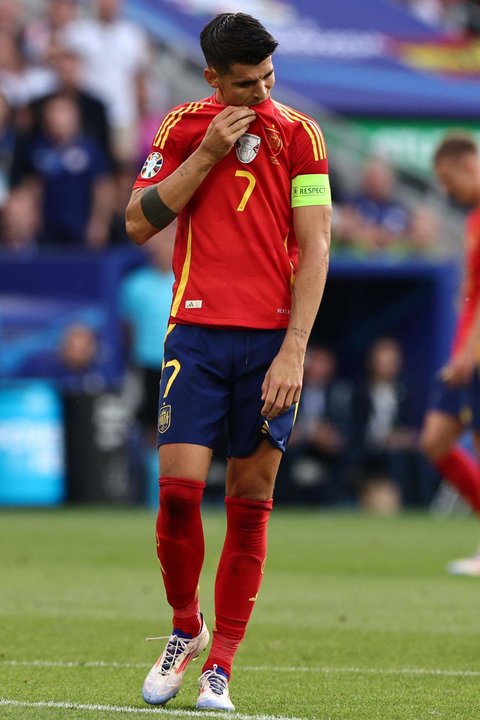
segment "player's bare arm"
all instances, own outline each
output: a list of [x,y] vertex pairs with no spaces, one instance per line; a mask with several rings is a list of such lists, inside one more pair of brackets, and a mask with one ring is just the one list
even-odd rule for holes
[[138,188],[133,191],[126,212],[126,225],[128,234],[136,244],[143,244],[152,236],[172,222],[175,217],[182,211],[215,164],[226,156],[238,138],[245,133],[255,116],[255,112],[249,108],[228,106],[212,120],[200,145],[172,174],[154,186],[144,189]]
[[279,415],[300,399],[302,384],[304,359],[308,341],[323,295],[328,268],[332,211],[331,206],[309,206],[294,208],[293,213],[295,234],[298,242],[299,254],[298,268],[292,292],[292,305],[290,319],[285,338],[281,348],[268,370],[262,387],[263,415],[270,419]]

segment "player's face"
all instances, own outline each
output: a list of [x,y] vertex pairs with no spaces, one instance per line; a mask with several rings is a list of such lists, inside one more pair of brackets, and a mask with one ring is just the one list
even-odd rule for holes
[[237,63],[231,66],[229,72],[225,74],[219,74],[212,68],[205,69],[205,76],[210,85],[216,89],[216,97],[219,102],[226,105],[241,106],[252,106],[264,101],[268,98],[275,82],[274,70],[271,55],[258,65],[248,65]]
[[477,188],[478,164],[478,158],[474,155],[465,155],[459,158],[444,158],[437,161],[435,165],[435,171],[439,182],[448,195],[458,202],[465,205],[470,205],[476,203],[478,191]]

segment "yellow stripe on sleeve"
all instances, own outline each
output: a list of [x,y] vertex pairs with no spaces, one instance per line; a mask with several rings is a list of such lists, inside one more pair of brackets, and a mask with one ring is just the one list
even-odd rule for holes
[[182,119],[187,113],[196,113],[199,109],[203,107],[204,103],[197,102],[193,102],[188,105],[179,115],[174,118],[172,122],[165,127],[161,136],[159,139],[159,145],[160,149],[163,149],[168,138],[168,136],[171,131]]
[[316,122],[307,116],[280,103],[275,102],[276,107],[285,118],[291,122],[300,122],[309,136],[312,143],[313,152],[315,160],[324,159],[326,158],[326,149],[324,140],[320,129]]
[[181,109],[177,109],[167,114],[160,125],[158,129],[152,145],[158,145],[159,139],[165,128],[167,124],[169,124],[181,111]]
[[308,116],[287,106],[283,105],[281,106],[293,117],[297,119],[303,123],[307,123],[316,135],[319,144],[319,148],[320,154],[322,159],[326,157],[326,147],[322,132],[316,121]]
[[165,140],[169,133],[172,127],[174,127],[189,110],[193,107],[194,103],[189,103],[188,105],[171,114],[171,115],[166,123],[164,123],[163,127],[157,135],[156,139],[156,143],[162,150],[165,144]]

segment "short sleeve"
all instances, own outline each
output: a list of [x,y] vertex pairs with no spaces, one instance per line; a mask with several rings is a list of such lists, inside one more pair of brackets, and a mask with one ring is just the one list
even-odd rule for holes
[[187,132],[188,121],[185,117],[186,109],[182,107],[174,110],[167,114],[159,128],[153,141],[150,153],[145,160],[141,170],[134,184],[134,188],[141,188],[156,184],[164,179],[177,169],[188,156],[189,144],[189,136]]
[[320,174],[324,175],[328,174],[328,162],[326,144],[320,128],[314,120],[306,117],[305,115],[305,119],[299,120],[291,144],[291,165],[292,179],[300,175]]

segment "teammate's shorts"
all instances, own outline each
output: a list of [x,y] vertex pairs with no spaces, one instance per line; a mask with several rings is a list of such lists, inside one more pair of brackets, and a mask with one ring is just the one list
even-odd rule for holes
[[475,431],[480,431],[480,380],[479,369],[477,366],[470,382],[464,386],[454,387],[449,386],[446,381],[442,379],[440,372],[436,374],[433,382],[429,405],[429,409],[441,411],[458,419],[463,425],[472,427]]
[[167,336],[165,344],[164,365],[160,385],[158,427],[158,444],[186,443],[215,448],[226,428],[228,440],[228,457],[247,457],[255,451],[263,437],[275,447],[284,452],[291,433],[296,411],[296,404],[272,420],[266,420],[260,412],[263,405],[261,389],[267,371],[285,336],[285,330],[271,330],[215,329],[192,325],[177,324]]

